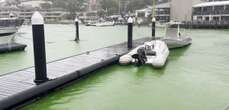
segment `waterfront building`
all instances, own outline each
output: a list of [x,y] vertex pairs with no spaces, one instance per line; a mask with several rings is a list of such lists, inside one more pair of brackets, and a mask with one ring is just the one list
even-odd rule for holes
[[101,1],[97,0],[89,0],[88,10],[89,12],[93,11],[97,11],[100,7],[100,3],[99,2]]
[[50,1],[38,0],[35,0],[31,1],[22,1],[19,5],[19,6],[23,7],[27,6],[26,7],[30,6],[29,7],[37,8],[41,8],[42,3],[43,4],[47,4],[52,5],[52,2]]
[[16,15],[20,18],[24,19],[25,21],[25,23],[30,23],[31,19],[32,16],[35,11],[40,11],[44,17],[45,21],[48,23],[55,23],[62,20],[63,18],[64,20],[64,18],[67,13],[67,11],[63,9],[59,8],[42,9],[35,9],[31,7],[31,8],[28,7],[24,8],[20,8],[4,7],[6,8],[1,8],[0,11],[0,17],[7,17],[11,14],[9,13],[14,13]]
[[226,0],[222,1],[214,1],[202,3],[198,4],[193,6],[193,20],[196,21],[208,21],[225,22],[229,22],[229,1],[225,1]]
[[21,4],[13,5],[5,5],[1,6],[0,11],[0,16],[1,18],[5,18],[9,17],[10,13],[17,15],[17,17],[21,18],[25,20],[25,23],[30,23],[31,19],[32,16],[35,11],[40,11],[44,18],[47,23],[55,23],[64,19],[66,14],[68,14],[68,13],[65,9],[59,8],[41,8],[41,5],[44,4],[51,4],[53,3],[49,1],[37,0],[30,1],[28,0],[21,0],[20,3]]
[[204,2],[203,0],[171,0],[170,3],[170,19],[176,21],[191,21],[192,19],[192,9],[193,5],[194,5]]
[[[64,9],[58,8],[52,8],[48,9],[39,9],[39,10],[44,17],[44,20],[47,22],[57,22],[63,19],[64,17],[67,13]],[[19,17],[27,20],[30,20],[34,12],[35,11],[37,10],[31,9],[21,9],[20,12]]]
[[98,20],[99,20],[98,12],[96,11],[86,11],[88,12],[84,12],[80,14],[79,15],[79,19],[81,19],[83,23],[87,23],[96,22]]
[[[155,14],[157,21],[162,22],[169,22],[170,20],[170,2],[166,2],[168,3],[163,3],[156,5],[156,10],[155,8],[156,14],[156,16]],[[135,14],[137,18],[143,18],[144,20],[144,21],[148,19],[146,18],[150,18],[152,14],[152,7],[150,6],[146,7],[148,8],[140,9],[141,10],[136,10]]]
[[166,2],[168,3],[163,3],[156,6],[156,19],[161,22],[169,22],[170,20],[170,2]]
[[19,9],[20,8],[14,7],[10,6],[12,7],[5,6],[1,6],[0,11],[0,18],[5,18],[9,17],[10,13],[12,13],[16,15],[18,15]]
[[[163,3],[157,4],[156,7],[155,12],[156,10],[156,17],[157,21],[164,22],[169,22],[170,20],[177,21],[191,21],[192,19],[192,9],[193,5],[204,2],[202,1],[204,0],[170,0],[170,1]],[[149,17],[152,12],[152,7],[148,7],[143,9],[137,10],[136,11],[136,16],[142,16]]]

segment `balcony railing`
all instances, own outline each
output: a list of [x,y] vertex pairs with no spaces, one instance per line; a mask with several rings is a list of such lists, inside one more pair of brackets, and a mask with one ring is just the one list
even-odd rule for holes
[[216,15],[229,14],[229,10],[211,10],[197,11],[197,10],[192,13],[195,15]]
[[183,24],[187,24],[200,25],[225,25],[229,26],[229,19],[227,20],[223,20],[219,21],[215,20],[209,21],[201,21],[195,20],[197,21],[191,21],[183,22]]
[[157,14],[170,14],[170,12],[168,11],[158,11]]

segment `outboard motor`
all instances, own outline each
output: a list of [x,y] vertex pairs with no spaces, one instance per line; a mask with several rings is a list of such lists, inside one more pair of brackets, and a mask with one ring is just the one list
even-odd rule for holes
[[140,47],[137,51],[137,54],[135,54],[131,57],[134,58],[135,62],[134,63],[138,66],[140,66],[146,63],[147,59],[145,52],[145,48],[143,46],[141,49]]

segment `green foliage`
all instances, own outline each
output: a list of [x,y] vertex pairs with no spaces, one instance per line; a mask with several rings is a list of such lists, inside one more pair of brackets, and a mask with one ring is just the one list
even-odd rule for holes
[[101,7],[103,10],[107,10],[107,13],[110,14],[119,13],[118,10],[121,9],[121,11],[132,12],[136,11],[135,10],[143,8],[147,6],[148,5],[152,5],[153,0],[101,0],[100,3]]
[[6,4],[9,6],[13,5],[17,5],[21,3],[20,0],[5,0]]
[[[99,13],[101,16],[106,14],[107,15],[118,14],[120,9],[120,11],[130,12],[134,12],[135,10],[143,8],[147,6],[148,5],[152,5],[153,0],[97,0],[100,2],[98,2],[100,6]],[[88,7],[88,4],[89,0],[49,0],[53,2],[53,6],[63,8],[70,12],[73,17],[75,13],[75,12],[80,11],[86,11]],[[160,1],[166,1],[168,0],[158,0]]]
[[51,8],[51,4],[49,3],[43,3],[39,5],[44,9],[48,9]]
[[135,10],[143,8],[147,6],[148,5],[152,5],[153,0],[129,0],[129,2],[127,6],[127,10],[131,12],[135,11]]
[[118,12],[119,8],[119,5],[117,0],[101,0],[100,3],[102,10],[103,10],[109,15],[113,14]]
[[87,0],[51,0],[53,3],[53,7],[59,7],[65,9],[69,12],[70,12],[70,17],[73,18],[75,17],[75,12],[82,11],[86,10],[87,6],[86,7]]

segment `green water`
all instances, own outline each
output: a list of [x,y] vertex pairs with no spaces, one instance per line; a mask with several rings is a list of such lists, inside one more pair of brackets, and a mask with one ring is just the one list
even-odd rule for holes
[[[80,43],[77,43],[73,41],[75,38],[75,29],[74,25],[45,25],[46,43],[47,60],[50,62],[51,61],[63,58],[87,51],[96,49],[120,43],[126,41],[127,37],[127,29],[125,26],[105,27],[107,28],[99,27],[101,28],[94,27],[90,27],[80,26],[80,39],[81,39]],[[21,52],[8,53],[4,54],[0,54],[0,75],[1,75],[14,71],[24,68],[30,67],[33,66],[33,58],[32,37],[31,26],[23,26],[19,31],[19,32],[16,36],[16,42],[27,44],[28,46],[25,51]],[[150,28],[146,27],[136,28],[138,27],[134,28],[135,32],[134,35],[134,39],[143,37],[151,35],[150,34]]]
[[[149,66],[143,66],[138,68],[134,66],[126,66],[114,65],[96,72],[87,78],[77,82],[63,89],[57,90],[22,109],[25,110],[225,110],[229,105],[229,51],[229,30],[186,30],[187,34],[193,38],[193,43],[190,47],[171,51],[166,67],[162,69],[154,69]],[[85,51],[118,43],[126,40],[126,27],[97,28],[93,27],[82,27],[81,30],[82,43],[76,44],[69,40],[73,39],[72,34],[74,34],[74,27],[69,25],[47,25],[47,56],[49,61],[68,56]],[[4,73],[33,65],[33,59],[31,46],[29,46],[25,52],[20,52],[0,55],[0,71]],[[150,35],[150,29],[146,27],[135,28],[135,38],[140,38],[140,36]],[[24,33],[20,35],[24,36],[17,41],[30,42],[31,33]],[[23,27],[21,31],[24,32],[28,31],[31,27]],[[159,29],[158,34],[163,35],[163,29]],[[25,36],[28,40],[27,41],[23,40]]]

